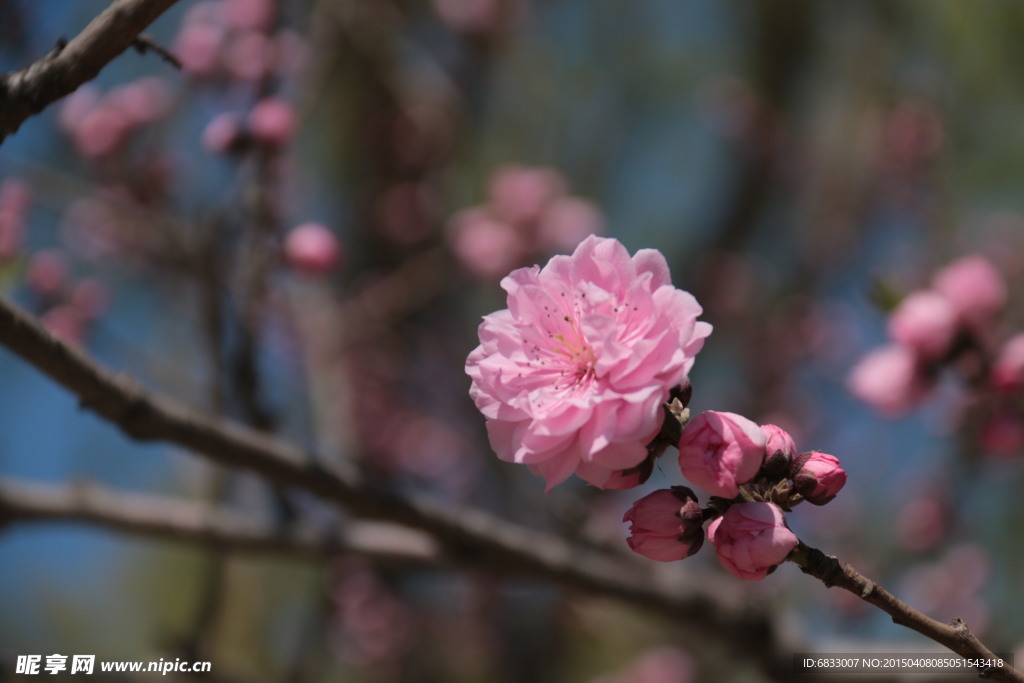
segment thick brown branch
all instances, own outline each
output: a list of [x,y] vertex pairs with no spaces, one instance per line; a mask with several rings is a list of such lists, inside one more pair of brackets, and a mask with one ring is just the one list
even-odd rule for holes
[[278,530],[244,519],[240,514],[232,513],[210,506],[163,497],[114,492],[95,484],[83,482],[60,486],[45,485],[0,479],[0,528],[8,523],[43,522],[62,522],[86,524],[122,532],[160,539],[214,547],[229,552],[303,558],[322,558],[339,553],[359,554],[378,560],[389,560],[407,563],[437,563],[440,559],[436,546],[428,536],[396,525],[374,522],[352,522],[330,536],[307,529]]
[[435,539],[453,564],[552,581],[563,586],[621,599],[671,617],[695,636],[724,632],[745,655],[759,658],[765,670],[777,680],[788,680],[792,663],[766,615],[752,612],[741,605],[711,597],[714,593],[685,582],[686,572],[660,573],[652,570],[650,565],[572,545],[559,538],[505,522],[479,511],[465,508],[445,509],[427,501],[403,497],[372,485],[353,469],[327,469],[292,445],[227,420],[218,420],[196,412],[173,399],[149,392],[127,377],[114,375],[94,363],[80,351],[58,341],[28,315],[0,297],[0,343],[81,398],[81,404],[118,426],[124,432],[137,440],[160,440],[180,445],[223,465],[250,470],[280,485],[296,487],[340,505],[356,515],[399,523],[426,532]]
[[[960,619],[954,619],[950,624],[943,623],[929,617],[896,598],[884,588],[858,573],[852,566],[801,543],[790,559],[800,567],[802,571],[820,580],[828,587],[836,586],[846,590],[890,615],[894,623],[910,628],[968,659],[995,660],[999,658],[977,638]],[[978,673],[995,680],[1024,683],[1024,676],[1011,666],[985,668]]]
[[79,35],[65,45],[59,44],[46,56],[23,69],[0,76],[0,142],[16,131],[24,121],[97,76],[103,67],[135,43],[141,32],[178,0],[114,0],[111,5],[85,27]]

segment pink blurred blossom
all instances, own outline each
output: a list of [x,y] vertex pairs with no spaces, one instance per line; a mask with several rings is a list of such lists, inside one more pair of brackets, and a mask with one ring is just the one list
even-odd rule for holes
[[912,551],[920,551],[933,546],[941,540],[947,532],[950,522],[949,503],[941,491],[928,491],[913,496],[900,508],[896,522],[896,529],[902,545]]
[[982,445],[992,455],[1005,457],[1020,454],[1024,448],[1024,418],[1017,412],[1006,410],[1000,410],[987,416],[982,424],[979,437]]
[[514,165],[506,165],[497,169],[491,178],[489,191],[495,212],[502,218],[515,223],[530,223],[539,220],[550,203],[565,192],[565,180],[559,172],[551,168]]
[[766,435],[757,424],[742,416],[726,412],[706,411],[689,422],[683,432],[679,445],[679,466],[686,478],[712,495],[731,499],[738,495],[738,486],[753,479],[763,463],[765,456]]
[[708,538],[715,546],[719,562],[731,574],[745,580],[761,580],[784,560],[798,544],[798,539],[786,526],[784,514],[779,507],[771,503],[754,502],[731,505],[726,513],[712,522],[707,531]]
[[153,122],[166,114],[171,106],[172,98],[170,87],[164,79],[153,77],[146,77],[123,85],[113,90],[106,96],[105,100],[108,105],[120,111],[125,116],[129,126],[140,126]]
[[131,122],[126,114],[105,100],[103,100],[80,120],[72,133],[72,139],[75,147],[82,156],[94,160],[112,154],[125,142],[132,129]]
[[973,325],[986,326],[1001,312],[1006,303],[1007,293],[1005,280],[989,261],[978,254],[961,258],[949,264],[935,275],[933,285],[936,290],[946,297],[962,320]]
[[337,239],[331,230],[322,224],[310,222],[300,225],[289,232],[285,240],[284,251],[288,263],[297,270],[312,274],[321,274],[329,272],[337,266],[341,257],[341,249]]
[[896,342],[916,351],[924,357],[933,359],[942,357],[949,351],[957,330],[958,314],[948,299],[936,291],[926,290],[913,293],[902,300],[898,307],[892,312],[888,324],[889,335]]
[[79,309],[72,305],[66,304],[51,308],[41,316],[40,321],[49,332],[65,343],[78,345],[83,342],[87,326],[87,322]]
[[521,13],[521,0],[432,0],[435,10],[442,21],[456,31],[467,33],[478,33],[489,32],[503,29]]
[[101,98],[101,92],[95,84],[87,83],[71,94],[64,100],[60,106],[58,114],[58,124],[63,131],[71,135],[80,123],[98,104]]
[[630,663],[622,670],[609,675],[603,675],[591,681],[591,683],[692,683],[697,680],[697,670],[693,658],[685,652],[673,647],[665,646],[648,651]]
[[297,123],[294,108],[288,101],[273,97],[260,100],[253,108],[249,115],[247,125],[249,133],[257,140],[269,145],[280,146],[287,144],[294,135]]
[[211,76],[221,69],[222,47],[226,39],[226,33],[222,27],[214,23],[200,22],[192,22],[184,25],[175,39],[172,48],[173,53],[181,62],[183,71],[190,76],[202,78]]
[[224,57],[224,63],[231,76],[239,80],[253,82],[265,77],[273,68],[276,58],[276,48],[272,41],[265,34],[254,31],[249,31],[232,36],[226,45]]
[[240,118],[235,112],[222,112],[212,119],[205,128],[202,135],[202,143],[205,151],[215,154],[223,154],[232,150],[239,142],[242,136],[242,128]]
[[520,236],[512,226],[503,221],[496,219],[482,209],[475,208],[465,210],[455,215],[450,222],[448,232],[448,239],[457,258],[464,268],[472,274],[482,279],[497,278],[521,263],[525,253]]
[[696,320],[702,310],[692,295],[673,287],[664,257],[656,250],[642,249],[633,258],[618,240],[590,236],[569,256],[554,256],[546,266],[517,269],[500,282],[508,294],[508,308],[485,316],[479,330],[481,344],[468,357],[465,370],[472,380],[470,395],[486,418],[491,445],[502,460],[525,464],[546,479],[548,490],[574,473],[599,488],[618,470],[635,466],[647,457],[646,445],[659,430],[663,419],[661,408],[671,389],[685,379],[712,326]]
[[44,249],[33,254],[28,263],[26,274],[26,281],[29,287],[38,293],[47,296],[53,296],[61,292],[67,284],[68,276],[68,268],[66,259],[62,252],[55,249]]
[[851,371],[847,378],[847,388],[858,398],[886,415],[895,416],[903,414],[924,397],[929,389],[929,383],[923,375],[917,356],[912,350],[900,345],[890,345],[875,350],[863,357]]
[[243,30],[265,31],[270,28],[274,18],[275,9],[273,0],[222,0],[221,4],[223,8],[224,19],[228,25],[236,29]]
[[658,490],[636,501],[623,517],[622,521],[630,523],[630,535],[627,542],[631,550],[650,559],[663,562],[681,560],[697,552],[704,542],[702,512],[695,495],[691,489],[677,486],[670,489]]
[[91,320],[99,317],[107,308],[109,304],[109,293],[105,285],[96,279],[86,278],[77,282],[72,289],[70,300],[70,304],[81,312],[84,318]]
[[571,249],[589,235],[603,233],[603,220],[601,214],[595,206],[589,202],[575,197],[563,197],[554,201],[541,216],[539,231],[539,239],[545,250],[555,252],[562,252]]
[[1020,390],[1024,383],[1024,334],[1019,334],[1006,341],[993,364],[991,375],[992,384],[998,390],[1010,393]]
[[823,505],[832,500],[845,485],[847,478],[847,474],[836,457],[819,451],[812,451],[801,455],[794,467],[800,466],[793,477],[795,490],[803,495],[806,500],[815,505]]

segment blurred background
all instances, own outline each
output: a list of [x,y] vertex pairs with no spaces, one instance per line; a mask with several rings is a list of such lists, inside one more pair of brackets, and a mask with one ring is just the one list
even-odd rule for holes
[[[1006,280],[1010,301],[991,338],[997,346],[1023,322],[1017,289],[1024,271],[1024,138],[1017,120],[1024,96],[1017,68],[1024,7],[1015,2],[690,1],[521,0],[180,0],[148,33],[181,61],[180,70],[153,51],[121,55],[92,83],[29,121],[0,147],[0,287],[55,332],[113,368],[196,406],[281,435],[330,459],[355,461],[388,484],[594,543],[624,547],[623,513],[643,492],[682,482],[673,457],[665,458],[641,491],[599,492],[574,479],[545,496],[541,479],[493,457],[463,371],[480,316],[505,306],[498,282],[509,270],[568,252],[591,231],[617,237],[631,250],[656,247],[668,257],[676,286],[695,293],[715,331],[696,361],[692,410],[728,410],[790,429],[801,450],[819,449],[840,457],[850,477],[844,492],[826,508],[799,507],[788,519],[803,541],[841,557],[936,619],[961,617],[995,649],[1011,652],[1024,638],[1019,586],[1023,421],[1016,398],[995,403],[954,368],[937,370],[931,390],[894,419],[855,399],[846,386],[851,367],[886,339],[886,303],[926,286],[934,270],[963,255],[983,254]],[[659,682],[762,680],[762,674],[711,649],[689,649],[670,624],[621,605],[530,583],[346,557],[325,560],[238,557],[218,550],[141,539],[69,524],[9,524],[0,533],[0,681],[18,653],[95,653],[99,659],[191,658],[213,661],[211,680]],[[326,529],[345,521],[320,503],[162,445],[133,444],[16,357],[0,352],[0,475],[13,480],[58,485],[85,480],[118,490],[220,504],[275,525],[302,518]],[[728,584],[774,612],[787,630],[815,647],[855,651],[928,645],[850,597],[827,590],[786,564],[764,582]],[[72,37],[108,3],[94,0],[0,0],[0,70],[14,70],[44,55],[61,36]],[[722,574],[707,549],[673,570]]]

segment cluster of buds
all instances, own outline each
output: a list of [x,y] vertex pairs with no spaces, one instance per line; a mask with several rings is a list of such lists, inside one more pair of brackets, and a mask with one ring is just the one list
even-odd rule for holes
[[704,524],[710,521],[706,532],[724,569],[744,580],[760,580],[787,558],[799,541],[786,525],[784,514],[803,501],[818,505],[829,503],[846,483],[846,474],[836,457],[816,451],[798,453],[793,439],[786,431],[774,425],[759,425],[740,415],[725,412],[707,411],[688,422],[679,439],[679,467],[688,481],[711,495],[707,506],[702,508],[693,489],[680,486],[659,490],[637,501],[623,517],[631,526],[628,544],[635,552],[658,561],[675,561],[691,556],[702,547],[705,535]]
[[448,227],[448,238],[455,255],[466,270],[480,278],[490,278],[502,275],[540,255],[571,249],[589,235],[600,233],[603,227],[600,213],[590,202],[567,194],[567,182],[561,173],[553,168],[505,165],[495,171],[490,179],[487,202],[467,209],[453,215]]
[[999,319],[1006,306],[1008,288],[1002,275],[981,256],[969,256],[951,263],[936,274],[930,288],[911,292],[892,309],[887,330],[893,343],[870,352],[853,368],[848,379],[848,387],[859,398],[887,415],[899,417],[929,395],[942,371],[947,369],[956,372],[973,392],[973,403],[980,411],[978,438],[986,454],[1013,455],[1024,449],[1024,409],[1019,402],[1024,385],[1024,334],[1018,333],[1008,337],[998,329]]
[[936,274],[929,288],[910,293],[893,309],[888,322],[888,333],[892,343],[870,352],[854,367],[848,378],[848,386],[854,395],[885,414],[898,416],[912,408],[930,393],[941,370],[969,359],[975,362],[965,364],[973,375],[968,378],[973,384],[983,383],[996,322],[1006,303],[1007,289],[1002,275],[986,260],[979,256],[969,256],[951,263]]

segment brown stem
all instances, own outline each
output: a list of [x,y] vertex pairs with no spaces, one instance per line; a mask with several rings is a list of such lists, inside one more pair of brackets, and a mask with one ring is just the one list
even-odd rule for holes
[[[970,631],[965,623],[958,618],[947,624],[931,618],[901,601],[881,586],[860,574],[850,565],[840,561],[834,556],[827,556],[819,550],[800,543],[789,559],[800,567],[802,571],[822,581],[826,587],[840,587],[890,615],[894,623],[907,627],[921,634],[968,659],[996,660],[1000,658],[988,648]],[[1024,683],[1024,675],[1010,666],[979,669],[980,676],[1000,681]]]
[[136,42],[141,32],[177,0],[115,0],[67,44],[60,43],[49,54],[26,67],[0,76],[0,142],[18,130],[23,122],[57,100],[69,94],[98,75],[102,68]]

